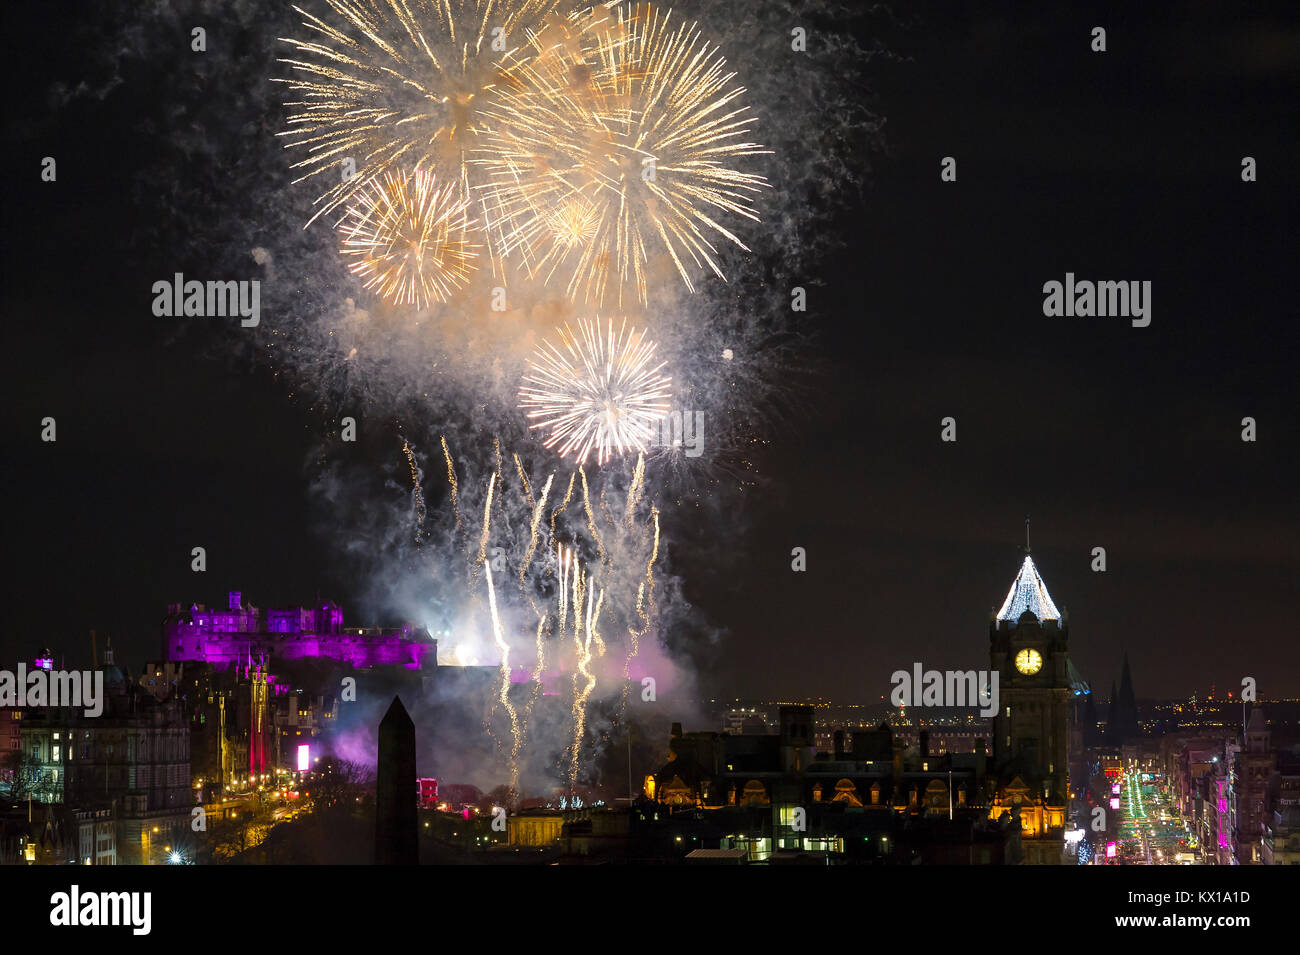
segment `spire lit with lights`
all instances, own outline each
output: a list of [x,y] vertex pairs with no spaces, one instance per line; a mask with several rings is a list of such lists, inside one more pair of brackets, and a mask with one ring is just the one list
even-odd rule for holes
[[1061,623],[1061,615],[1051,598],[1044,582],[1030,556],[1026,554],[1018,575],[1013,583],[1001,608],[997,614],[997,620],[1015,623],[1024,612],[1031,611],[1042,625],[1049,619]]

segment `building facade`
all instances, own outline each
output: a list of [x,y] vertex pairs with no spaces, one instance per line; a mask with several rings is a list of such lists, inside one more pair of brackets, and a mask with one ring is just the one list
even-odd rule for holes
[[993,726],[993,757],[998,789],[990,814],[1018,808],[1027,864],[1060,864],[1069,805],[1069,747],[1073,688],[1068,657],[1068,619],[1055,605],[1031,557],[1027,554],[1004,602],[989,624],[990,668],[999,675],[1000,699]]
[[258,661],[273,668],[278,661],[322,658],[347,663],[355,667],[398,666],[418,671],[427,657],[436,662],[437,644],[424,629],[411,625],[393,629],[343,627],[342,609],[327,600],[319,608],[263,609],[244,604],[241,591],[230,591],[224,610],[194,603],[187,609],[179,604],[170,605],[162,626],[162,661],[203,661],[222,669]]

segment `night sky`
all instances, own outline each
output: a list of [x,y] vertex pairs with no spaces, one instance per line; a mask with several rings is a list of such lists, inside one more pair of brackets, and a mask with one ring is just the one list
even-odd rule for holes
[[[826,228],[844,241],[808,281],[809,310],[798,318],[809,375],[791,422],[767,435],[755,488],[717,503],[741,516],[734,539],[702,540],[687,508],[666,508],[666,535],[705,634],[690,651],[708,694],[877,700],[895,668],[987,666],[988,611],[1001,603],[1023,557],[1025,516],[1032,518],[1033,555],[1056,603],[1070,611],[1072,660],[1104,699],[1127,650],[1138,697],[1222,694],[1254,675],[1263,698],[1300,695],[1300,510],[1297,506],[1295,236],[1300,18],[1293,3],[1187,4],[1166,13],[1081,12],[1074,3],[915,6],[867,22],[893,54],[872,63],[874,109],[887,119],[882,143],[863,140],[869,183]],[[298,383],[224,347],[219,332],[154,318],[149,287],[156,278],[204,266],[167,256],[176,235],[220,228],[203,217],[160,222],[178,188],[221,191],[222,157],[163,152],[176,87],[194,96],[172,64],[123,59],[114,84],[93,45],[113,34],[114,14],[60,4],[5,5],[6,72],[3,474],[7,563],[0,661],[53,644],[75,665],[89,665],[89,629],[109,633],[134,668],[157,655],[158,625],[169,602],[220,602],[234,588],[263,608],[333,596],[353,623],[396,623],[351,614],[359,592],[308,493],[323,420]],[[1090,280],[1150,280],[1152,325],[1134,329],[1126,318],[1044,318],[1042,284],[1071,272]],[[208,573],[196,582],[188,552],[198,542],[208,547]],[[40,182],[40,158],[58,158],[58,183]],[[1108,28],[1108,53],[1089,51],[1090,29]],[[958,182],[940,182],[942,156],[957,158]],[[232,121],[229,145],[265,132]],[[41,443],[40,420],[57,418],[58,443]],[[1258,160],[1258,182],[1241,182],[1241,157]],[[957,419],[957,443],[939,441],[944,416]],[[1106,548],[1107,573],[1089,570],[1094,546]],[[1242,417],[1257,419],[1258,441],[1241,441]],[[807,572],[791,572],[794,546],[807,548]],[[214,97],[206,106],[219,124],[230,107]],[[385,445],[381,468],[401,470]]]

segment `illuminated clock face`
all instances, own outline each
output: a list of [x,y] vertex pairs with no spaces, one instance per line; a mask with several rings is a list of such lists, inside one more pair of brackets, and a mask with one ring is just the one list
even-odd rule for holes
[[1042,657],[1038,650],[1031,648],[1020,649],[1014,660],[1017,669],[1020,673],[1028,675],[1036,674],[1042,668]]

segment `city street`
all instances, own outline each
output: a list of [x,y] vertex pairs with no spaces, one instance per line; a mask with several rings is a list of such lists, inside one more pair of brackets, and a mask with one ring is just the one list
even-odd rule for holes
[[1123,864],[1155,865],[1200,864],[1194,833],[1189,832],[1185,822],[1162,792],[1162,774],[1129,772],[1119,780],[1119,811],[1117,856],[1113,861]]

